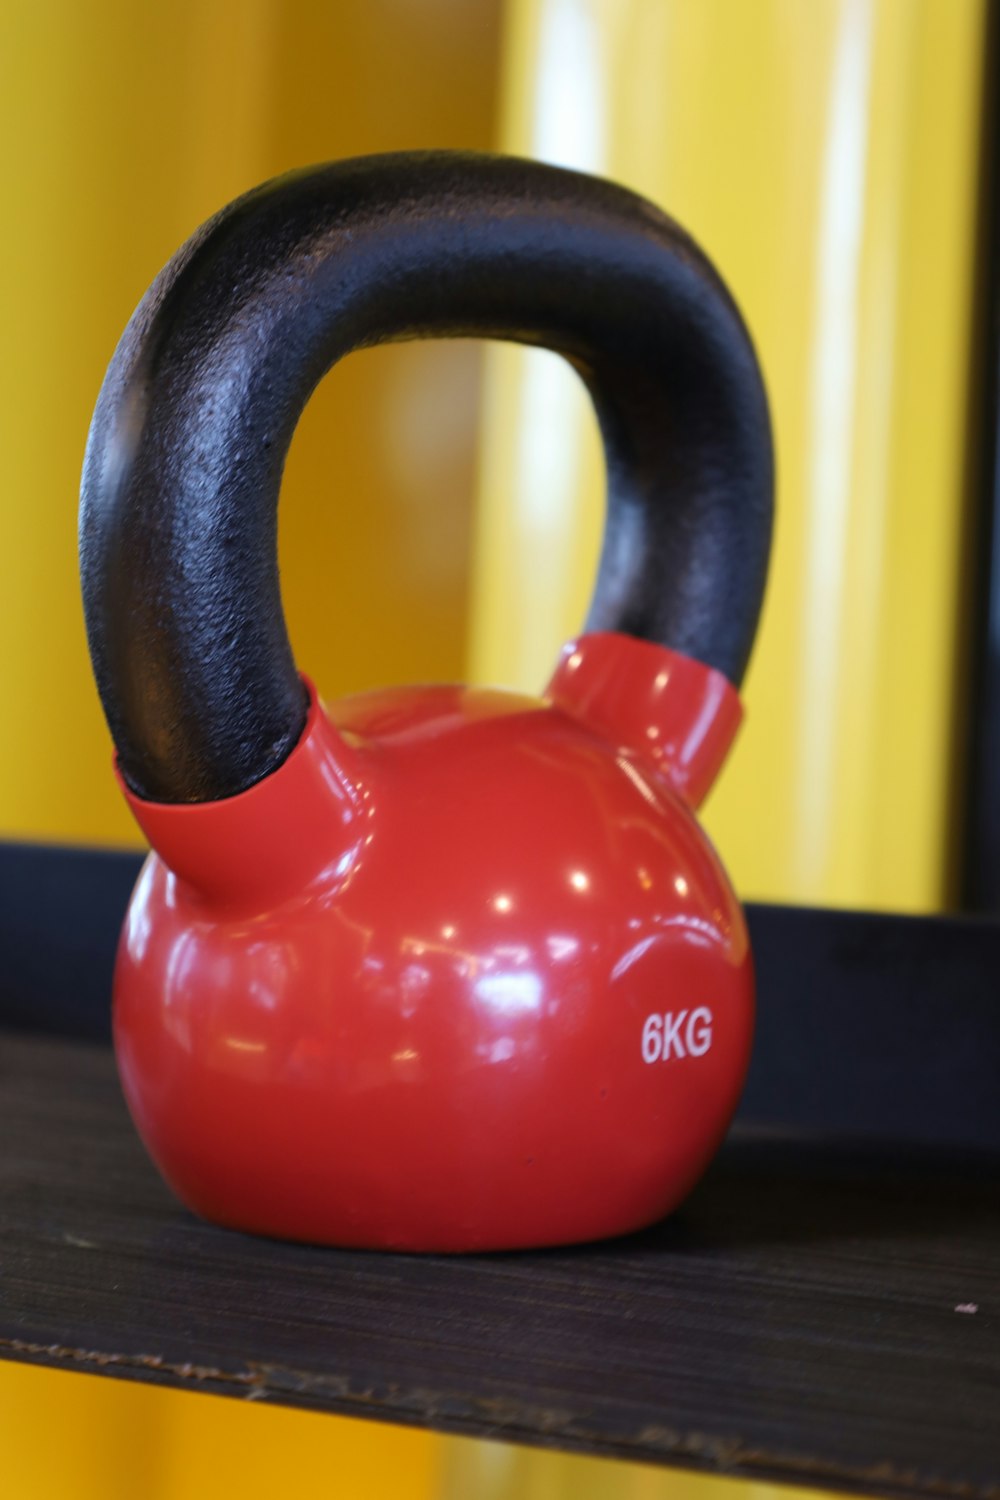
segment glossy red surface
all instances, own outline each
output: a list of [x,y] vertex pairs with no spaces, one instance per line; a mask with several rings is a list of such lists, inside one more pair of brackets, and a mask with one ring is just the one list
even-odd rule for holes
[[742,719],[742,709],[737,692],[724,675],[692,659],[644,640],[597,632],[565,646],[545,694],[548,700],[562,707],[610,741],[633,750],[652,763],[693,808],[698,808],[714,783]]
[[[672,783],[703,791],[739,715],[708,669],[628,637],[591,635],[568,647],[553,683],[554,701],[458,687],[405,688],[333,704],[334,728],[315,698],[303,740],[277,773],[230,801],[180,806],[128,800],[155,849],[138,882],[121,941],[115,988],[115,1039],[124,1091],[141,1136],[166,1179],[193,1210],[223,1224],[288,1238],[335,1244],[450,1251],[548,1244],[625,1233],[663,1216],[689,1191],[719,1144],[739,1097],[751,1046],[754,983],[743,915],[714,852]],[[630,684],[619,735],[610,731],[622,683]]]

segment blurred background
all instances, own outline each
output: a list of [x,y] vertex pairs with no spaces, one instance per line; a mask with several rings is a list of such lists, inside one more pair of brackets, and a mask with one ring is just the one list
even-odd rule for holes
[[[1,0],[0,90],[7,231],[0,243],[5,544],[0,549],[0,652],[10,712],[0,746],[0,835],[14,839],[139,844],[110,773],[110,747],[87,661],[76,574],[75,513],[83,443],[104,368],[131,310],[162,263],[208,214],[261,179],[311,161],[427,145],[504,149],[609,175],[654,198],[700,240],[734,291],[756,341],[772,400],[779,478],[775,555],[760,636],[745,689],[747,721],[705,818],[744,898],[918,911],[997,905],[994,721],[1000,702],[989,650],[996,360],[995,15],[987,0],[272,0]],[[538,691],[586,608],[601,531],[603,474],[595,423],[574,374],[556,358],[534,351],[447,342],[365,351],[331,373],[311,403],[291,448],[281,519],[282,584],[296,657],[328,697],[389,682],[465,677]],[[10,1495],[181,1497],[215,1493],[414,1497],[707,1496],[724,1482],[637,1470],[0,1364],[0,1437]]]

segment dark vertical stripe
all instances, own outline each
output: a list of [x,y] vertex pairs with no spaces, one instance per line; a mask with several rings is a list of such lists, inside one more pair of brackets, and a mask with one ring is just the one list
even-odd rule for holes
[[972,639],[969,645],[969,688],[965,718],[967,735],[964,784],[957,787],[953,856],[964,907],[979,912],[1000,912],[1000,5],[988,0],[984,65],[979,198],[980,216],[971,359],[968,468],[971,531],[967,566]]

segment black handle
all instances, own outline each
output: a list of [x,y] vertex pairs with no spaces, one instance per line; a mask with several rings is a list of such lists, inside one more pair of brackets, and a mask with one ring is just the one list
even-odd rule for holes
[[162,271],[131,319],[109,368],[93,418],[81,486],[80,555],[87,628],[97,683],[126,781],[141,797],[174,803],[236,795],[280,766],[305,725],[305,701],[282,614],[277,564],[277,500],[286,451],[307,398],[331,364],[352,350],[392,340],[442,336],[492,337],[550,347],[570,360],[591,392],[606,447],[608,502],[603,552],[587,629],[628,632],[697,657],[739,683],[753,642],[766,574],[772,519],[773,466],[766,398],[752,347],[738,312],[714,269],[686,235],[650,203],[606,181],[520,159],[444,152],[367,157],[294,173],[251,191],[205,224]]

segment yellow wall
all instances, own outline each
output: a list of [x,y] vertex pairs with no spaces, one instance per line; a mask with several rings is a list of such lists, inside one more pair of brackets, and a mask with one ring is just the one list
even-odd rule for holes
[[314,1495],[346,1500],[437,1500],[443,1442],[418,1431],[140,1385],[87,1374],[0,1362],[0,1436],[4,1457],[3,1494],[13,1500],[234,1500],[309,1500]]
[[[434,145],[488,147],[493,135],[499,0],[367,0],[364,5],[327,4],[322,0],[173,0],[169,6],[122,0],[7,0],[0,39],[0,137],[5,141],[5,232],[0,242],[0,371],[5,537],[0,552],[0,666],[8,717],[0,745],[0,835],[115,842],[138,840],[110,774],[110,747],[89,672],[76,573],[75,514],[84,438],[105,365],[135,303],[161,265],[204,217],[255,182],[299,164],[363,152]],[[459,676],[463,665],[469,523],[480,353],[473,345],[401,346],[358,355],[334,373],[315,397],[292,446],[281,516],[281,554],[290,630],[302,664],[329,694],[409,677]]]
[[[505,147],[611,175],[657,200],[699,238],[734,289],[758,346],[773,406],[779,487],[774,559],[760,636],[746,686],[747,724],[707,812],[707,823],[744,897],[932,910],[948,900],[948,861],[956,782],[955,703],[963,620],[963,488],[984,16],[978,0],[515,0],[507,36],[502,136]],[[534,688],[545,681],[560,641],[579,628],[589,593],[601,522],[603,478],[591,414],[576,381],[556,359],[502,349],[491,355],[474,591],[473,673],[478,677]]]
[[685,1471],[667,1470],[460,1438],[434,1438],[412,1429],[139,1385],[104,1377],[0,1363],[0,1440],[3,1444],[4,1495],[17,1500],[231,1500],[514,1500],[783,1500],[821,1500],[817,1492],[782,1489]]

